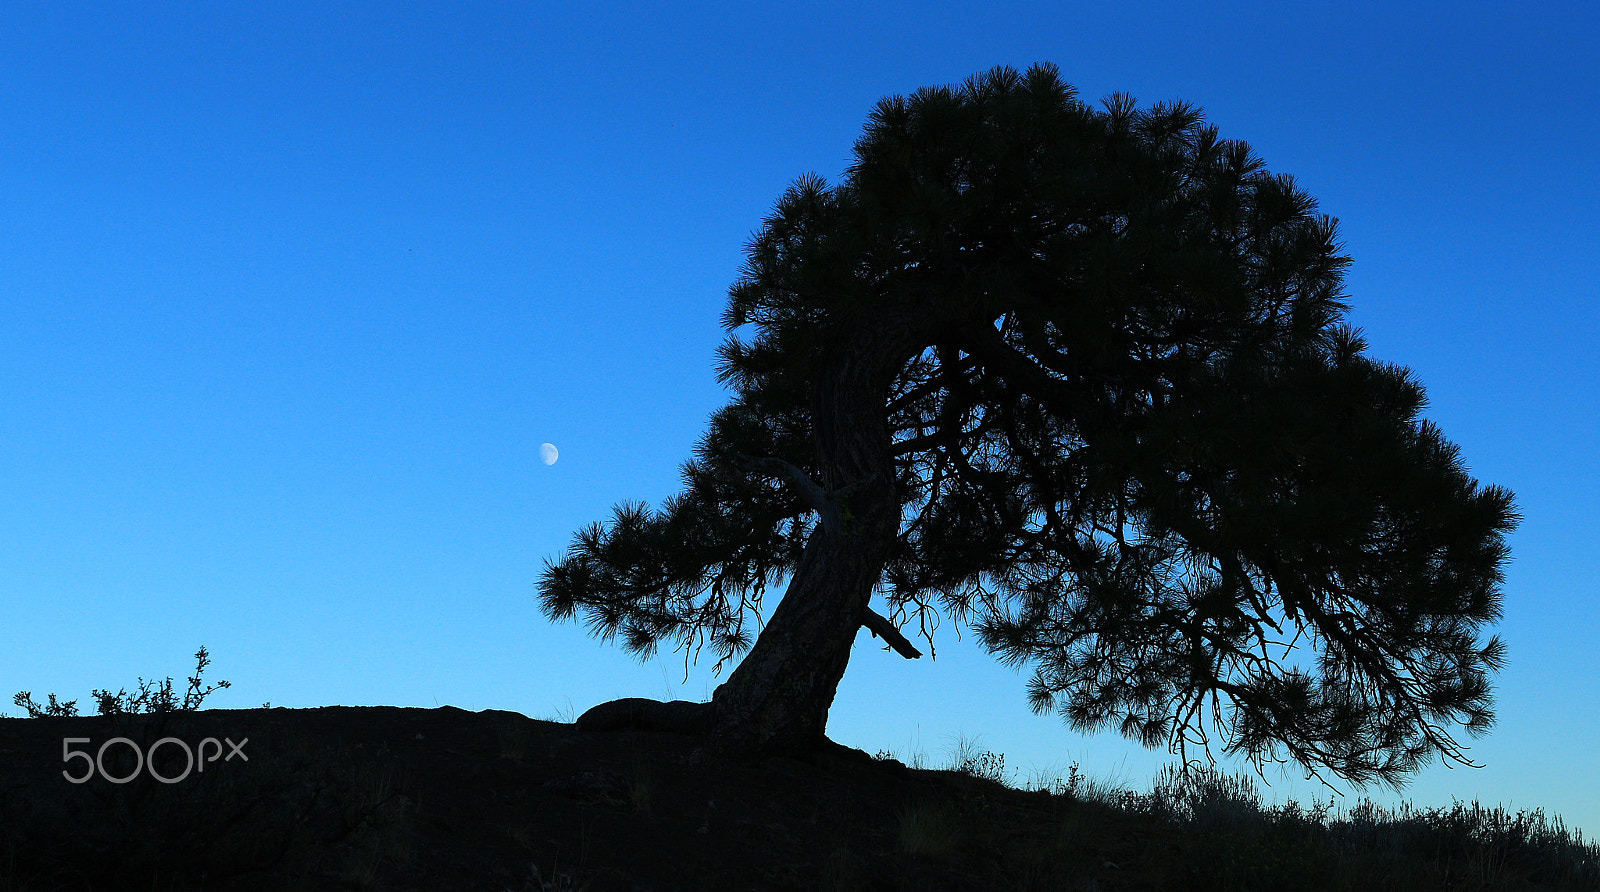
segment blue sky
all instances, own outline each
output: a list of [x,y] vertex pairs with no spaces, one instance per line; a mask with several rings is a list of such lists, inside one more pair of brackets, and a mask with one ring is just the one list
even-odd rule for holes
[[[1355,259],[1346,287],[1373,356],[1412,367],[1429,389],[1429,410],[1479,480],[1512,488],[1525,521],[1510,541],[1498,729],[1471,749],[1484,771],[1429,767],[1404,794],[1418,806],[1449,806],[1453,797],[1549,812],[1600,835],[1600,655],[1596,393],[1600,266],[1596,229],[1600,31],[1580,4],[1369,3],[1320,14],[1305,5],[1155,3],[786,5],[288,4],[14,7],[0,25],[0,577],[0,692],[54,692],[90,706],[89,689],[190,673],[197,645],[211,649],[211,678],[232,681],[207,706],[444,705],[555,717],[619,696],[706,699],[718,679],[669,652],[644,663],[538,611],[534,580],[574,533],[625,500],[658,502],[678,489],[678,468],[726,395],[713,378],[719,316],[748,239],[790,181],[810,171],[837,179],[870,108],[880,97],[959,80],[994,66],[1055,62],[1087,101],[1126,91],[1143,102],[1185,99],[1319,199]],[[1109,733],[1086,737],[1026,708],[1024,675],[1001,666],[947,624],[935,636],[938,660],[903,661],[863,634],[831,715],[829,736],[852,746],[946,761],[960,736],[1004,756],[1021,778],[1070,766],[1141,789],[1169,758]],[[1268,771],[1268,798],[1327,796],[1320,785]],[[537,460],[544,441],[562,450],[552,467]]]

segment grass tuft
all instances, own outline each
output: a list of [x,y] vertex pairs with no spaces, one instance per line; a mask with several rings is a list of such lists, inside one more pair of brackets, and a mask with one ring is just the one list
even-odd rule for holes
[[[1022,789],[1047,794],[1061,801],[1055,831],[1016,855],[1010,876],[1027,888],[1100,888],[1086,876],[1118,877],[1119,887],[1250,892],[1285,889],[1313,892],[1355,892],[1359,890],[1470,889],[1482,892],[1593,892],[1600,887],[1600,847],[1541,810],[1515,812],[1458,802],[1448,809],[1419,810],[1408,803],[1390,812],[1366,799],[1344,812],[1332,801],[1264,807],[1254,781],[1249,774],[1231,775],[1205,765],[1170,765],[1159,772],[1149,793],[1137,793],[1105,781],[1085,777],[1074,762],[1065,779],[1038,772]],[[983,824],[984,810],[926,801],[899,812],[899,849],[907,855],[947,859],[991,835]],[[1005,760],[964,737],[958,740],[949,770],[1005,783]],[[1127,841],[1130,836],[1143,837],[1143,850]]]

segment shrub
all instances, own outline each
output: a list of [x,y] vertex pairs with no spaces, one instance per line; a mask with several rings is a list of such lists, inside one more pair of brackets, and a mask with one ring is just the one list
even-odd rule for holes
[[[189,688],[180,702],[175,693],[170,675],[158,686],[139,677],[140,686],[137,693],[130,695],[124,688],[113,694],[106,690],[95,690],[91,692],[97,701],[98,715],[111,715],[189,711],[198,709],[205,697],[217,689],[230,687],[231,683],[225,680],[201,689],[201,677],[210,660],[206,649],[202,646],[195,655],[197,662],[196,674],[188,679]],[[14,695],[13,702],[27,711],[29,718],[78,715],[76,701],[59,702],[55,694],[49,694],[47,704],[42,705],[31,699],[31,692],[23,691]]]

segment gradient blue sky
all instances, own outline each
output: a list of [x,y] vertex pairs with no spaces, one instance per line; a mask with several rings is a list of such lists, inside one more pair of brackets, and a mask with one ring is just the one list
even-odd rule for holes
[[[1526,521],[1511,540],[1497,731],[1472,745],[1484,771],[1430,767],[1404,794],[1418,806],[1449,806],[1453,797],[1554,813],[1600,834],[1600,655],[1596,392],[1600,266],[1596,230],[1600,31],[1582,3],[1361,3],[1323,14],[1304,4],[1053,3],[756,5],[260,4],[12,4],[0,25],[0,597],[5,612],[0,692],[57,693],[90,706],[89,689],[190,672],[201,643],[232,688],[212,695],[208,707],[379,705],[508,709],[546,718],[622,695],[706,699],[717,680],[670,652],[645,664],[539,612],[533,582],[574,533],[626,499],[660,503],[724,393],[713,378],[719,316],[749,237],[792,179],[811,171],[836,179],[874,101],[1003,65],[1053,61],[1089,101],[1123,90],[1145,103],[1183,98],[1321,200],[1355,258],[1347,289],[1373,356],[1412,367],[1429,388],[1429,409],[1480,481],[1511,487]],[[1027,709],[1023,675],[999,665],[947,624],[937,635],[938,660],[902,661],[864,633],[831,715],[830,736],[852,746],[946,761],[960,735],[1005,756],[1022,777],[1069,766],[1141,789],[1169,758],[1109,733],[1085,737]],[[1267,799],[1327,797],[1320,785],[1269,771]],[[537,461],[544,440],[562,449],[553,467]]]

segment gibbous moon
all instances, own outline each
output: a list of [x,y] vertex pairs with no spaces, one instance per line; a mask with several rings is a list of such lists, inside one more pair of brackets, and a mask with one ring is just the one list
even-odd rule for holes
[[539,453],[541,461],[547,466],[552,465],[558,460],[559,454],[558,449],[552,444],[547,442],[541,444],[539,448]]

